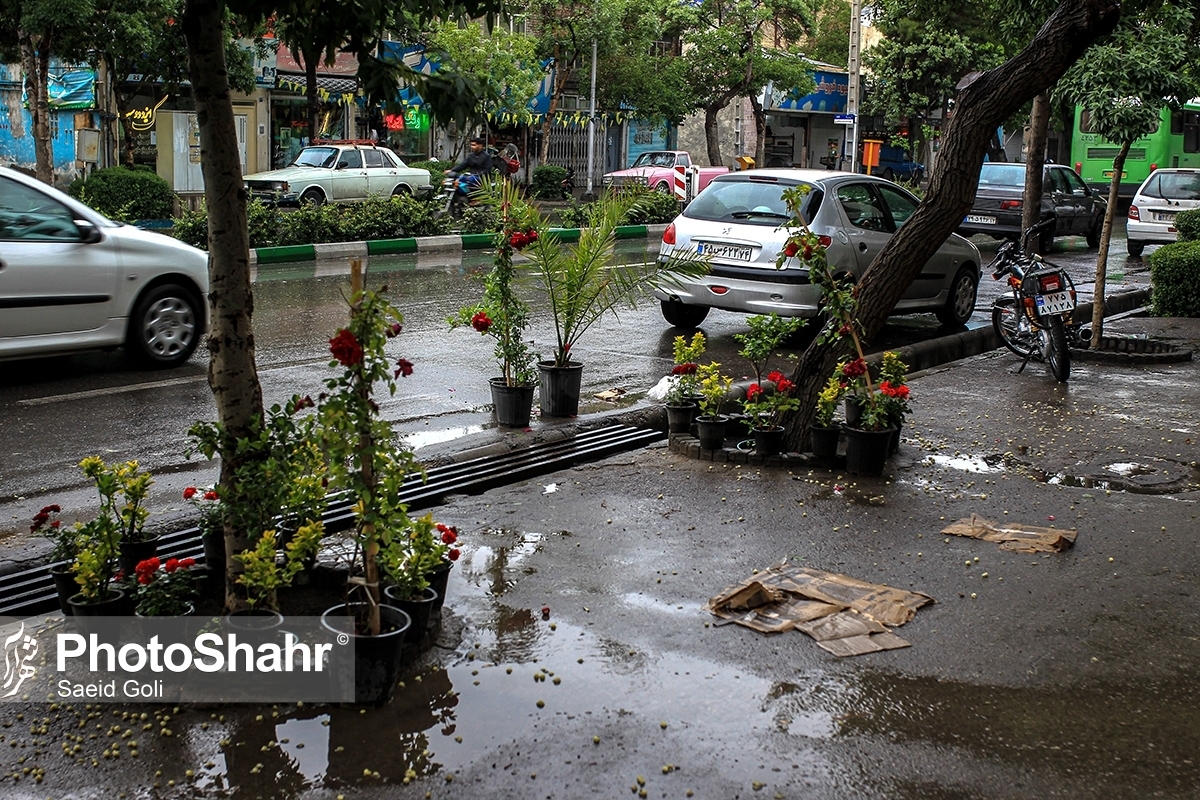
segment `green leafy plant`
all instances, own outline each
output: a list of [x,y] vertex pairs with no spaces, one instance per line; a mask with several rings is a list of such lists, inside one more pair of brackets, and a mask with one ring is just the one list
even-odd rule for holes
[[202,535],[218,533],[223,531],[222,514],[219,497],[218,488],[214,486],[204,490],[193,486],[188,486],[183,491],[182,496],[199,514],[198,526]]
[[792,395],[795,385],[779,371],[770,372],[767,379],[774,384],[769,389],[758,382],[751,383],[747,389],[746,398],[743,404],[743,412],[752,418],[755,429],[769,430],[779,425],[783,414],[800,409],[800,400]]
[[96,170],[84,179],[73,182],[67,192],[113,219],[121,221],[169,219],[173,214],[175,196],[169,183],[145,166],[128,167],[116,166]]
[[754,369],[757,382],[761,383],[763,374],[767,369],[771,357],[783,342],[800,330],[808,322],[803,318],[781,318],[775,312],[768,315],[754,315],[746,318],[750,332],[734,334],[734,339],[742,345],[739,354],[750,361]]
[[680,334],[673,339],[673,356],[672,379],[666,397],[667,403],[678,404],[691,401],[699,395],[698,376],[698,361],[705,351],[707,342],[705,335],[699,331],[692,335],[690,341]]
[[548,164],[542,164],[533,169],[530,192],[533,197],[539,199],[555,200],[562,197],[562,183],[567,176],[567,170],[560,166]]
[[537,375],[535,364],[538,357],[523,337],[528,324],[528,306],[517,294],[515,284],[517,272],[513,261],[515,252],[538,238],[536,220],[530,207],[521,200],[518,188],[508,181],[488,181],[484,183],[483,195],[486,206],[495,210],[502,222],[500,232],[496,235],[493,266],[484,279],[484,295],[480,302],[462,309],[448,320],[451,327],[470,326],[481,334],[495,338],[494,355],[500,367],[506,386],[526,386],[533,383]]
[[81,460],[80,466],[86,476],[94,482],[100,498],[100,512],[91,520],[76,525],[77,552],[73,568],[75,579],[86,602],[100,602],[108,597],[110,583],[115,573],[121,540],[135,542],[144,540],[144,523],[148,516],[144,503],[153,480],[148,473],[141,472],[137,461],[107,464],[96,455]]
[[394,537],[390,543],[380,551],[380,572],[397,587],[395,591],[402,597],[415,598],[430,584],[426,576],[448,563],[458,559],[460,551],[455,545],[459,542],[457,529],[434,521],[431,514],[411,521],[410,529],[403,535]]
[[445,171],[453,167],[455,162],[451,161],[430,160],[407,163],[409,167],[415,169],[424,169],[429,172],[431,184],[435,186],[440,185]]
[[571,361],[572,349],[578,340],[596,321],[622,304],[634,307],[641,296],[656,287],[670,284],[682,276],[697,277],[707,272],[707,260],[695,254],[675,252],[670,259],[646,265],[637,264],[613,265],[616,239],[616,230],[637,198],[607,195],[593,204],[588,227],[581,229],[578,244],[568,246],[552,234],[542,216],[535,209],[531,210],[530,223],[537,235],[526,247],[530,271],[548,298],[555,326],[556,340],[553,362],[556,367],[567,366]]
[[290,585],[309,559],[316,553],[324,533],[323,526],[319,521],[299,528],[285,547],[282,560],[277,557],[278,543],[276,530],[265,530],[257,539],[253,547],[233,556],[242,566],[242,572],[238,575],[237,582],[246,588],[246,603],[251,608],[265,608],[276,611],[278,606],[277,590]]
[[816,404],[815,425],[822,427],[831,427],[838,407],[842,400],[844,392],[844,388],[837,376],[831,376],[824,387],[817,396]]
[[1152,310],[1155,316],[1194,317],[1200,316],[1200,240],[1167,244],[1150,254]]
[[1175,220],[1175,226],[1178,231],[1178,241],[1182,242],[1193,241],[1200,239],[1200,208],[1181,211],[1177,214]]
[[463,234],[477,234],[495,232],[501,229],[503,224],[500,215],[494,207],[484,204],[472,206],[468,206],[464,209],[461,217],[458,222],[458,227]]
[[191,569],[197,563],[191,558],[169,558],[162,562],[157,556],[137,563],[133,582],[136,611],[140,616],[182,616],[188,613],[198,592]]
[[713,418],[719,416],[729,391],[732,385],[732,378],[720,373],[720,364],[716,362],[712,362],[698,367],[698,375],[700,396],[699,407],[701,415]]

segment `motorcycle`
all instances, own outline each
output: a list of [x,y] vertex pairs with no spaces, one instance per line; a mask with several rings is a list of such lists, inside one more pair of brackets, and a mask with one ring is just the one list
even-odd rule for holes
[[1057,382],[1067,382],[1070,372],[1070,344],[1086,345],[1091,335],[1090,327],[1076,323],[1072,317],[1077,304],[1075,285],[1065,270],[1044,260],[1039,255],[1025,256],[1025,248],[1031,236],[1039,235],[1046,227],[1055,225],[1053,220],[1047,220],[1025,231],[1020,244],[1010,240],[1001,245],[990,267],[994,280],[1005,278],[1012,293],[995,299],[992,311],[992,326],[1008,349],[1023,359],[1019,373],[1031,359],[1045,361]]
[[481,180],[479,176],[473,173],[451,173],[444,176],[441,189],[435,200],[439,204],[445,204],[437,213],[439,217],[449,214],[453,219],[461,218],[464,210],[470,202],[470,193],[480,186]]

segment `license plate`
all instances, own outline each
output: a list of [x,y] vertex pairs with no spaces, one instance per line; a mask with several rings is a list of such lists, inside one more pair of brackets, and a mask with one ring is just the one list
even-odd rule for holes
[[1039,314],[1053,314],[1066,312],[1074,309],[1076,304],[1069,291],[1063,291],[1055,293],[1035,296],[1035,302]]
[[997,221],[996,217],[992,216],[976,215],[967,215],[964,221],[968,223],[994,225],[998,222]]
[[748,261],[752,260],[753,251],[750,246],[717,243],[699,242],[697,246],[697,254],[706,255],[716,258],[721,258],[733,260]]
[[1173,222],[1176,216],[1176,212],[1155,212],[1154,217],[1155,221],[1166,222]]

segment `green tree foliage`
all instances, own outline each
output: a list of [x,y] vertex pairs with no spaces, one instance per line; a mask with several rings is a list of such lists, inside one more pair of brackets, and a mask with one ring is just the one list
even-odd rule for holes
[[751,97],[761,144],[765,130],[765,114],[760,101],[763,89],[771,82],[777,89],[794,90],[802,95],[812,90],[808,64],[793,44],[811,27],[812,13],[808,0],[703,0],[695,5],[686,5],[678,12],[683,19],[681,30],[685,31],[683,56],[690,85],[703,88],[695,107],[704,111],[708,158],[711,165],[720,165],[722,161],[717,134],[717,114],[736,98]]
[[537,45],[533,38],[521,33],[511,33],[498,25],[489,33],[478,23],[461,26],[450,20],[436,25],[428,39],[431,59],[443,62],[485,87],[485,103],[478,109],[473,124],[482,123],[487,115],[515,115],[518,121],[528,123],[533,118],[528,106],[540,89],[542,73],[537,57]]
[[800,38],[799,45],[806,56],[816,61],[844,68],[848,65],[848,49],[851,9],[851,4],[846,0],[816,0],[813,26],[811,32]]

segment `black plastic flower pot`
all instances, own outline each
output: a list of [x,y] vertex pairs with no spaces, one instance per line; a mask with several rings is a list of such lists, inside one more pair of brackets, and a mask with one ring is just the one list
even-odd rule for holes
[[695,421],[697,428],[697,437],[701,448],[711,450],[721,449],[724,445],[726,426],[729,417],[723,415],[711,416],[698,416]]
[[540,373],[540,410],[543,417],[574,417],[578,415],[583,363],[571,362],[566,366],[555,366],[553,361],[538,362]]
[[78,593],[80,588],[69,564],[50,571],[56,589],[60,610],[69,617],[73,614],[73,609],[69,602],[70,598]]
[[127,576],[134,576],[137,564],[156,555],[158,544],[158,536],[148,540],[135,542],[131,541],[121,541],[119,545],[118,566]]
[[440,613],[445,601],[449,575],[453,566],[453,562],[445,560],[439,568],[424,575],[430,587],[438,594],[431,607],[434,614]]
[[895,432],[895,428],[888,428],[878,431],[871,431],[854,428],[846,428],[846,468],[849,473],[861,476],[878,476],[882,475],[888,457],[892,437]]
[[247,631],[264,631],[276,628],[283,624],[284,618],[280,613],[269,609],[253,608],[247,608],[229,613],[224,618],[225,623],[233,629]]
[[495,416],[499,426],[524,428],[530,425],[535,385],[508,386],[503,376],[489,379]]
[[355,627],[352,619],[348,626],[344,617],[352,617],[358,612],[365,612],[367,604],[359,602],[334,606],[321,615],[322,626],[333,633],[349,635],[354,647],[354,694],[356,703],[382,706],[393,696],[402,664],[405,637],[412,620],[403,610],[389,604],[379,604],[382,631],[376,636],[351,631]]
[[685,434],[689,432],[692,424],[698,412],[698,407],[693,401],[679,404],[667,404],[668,434]]
[[384,594],[390,604],[399,608],[409,615],[411,624],[405,636],[405,642],[409,644],[421,643],[426,635],[433,607],[439,596],[433,588],[427,587],[416,597],[398,597],[395,585],[384,588]]
[[811,450],[815,457],[830,461],[836,457],[841,434],[841,425],[825,426],[811,425],[810,430],[810,436]]
[[760,428],[754,428],[753,434],[755,453],[760,456],[773,456],[783,452],[785,430],[781,425],[766,429]]

